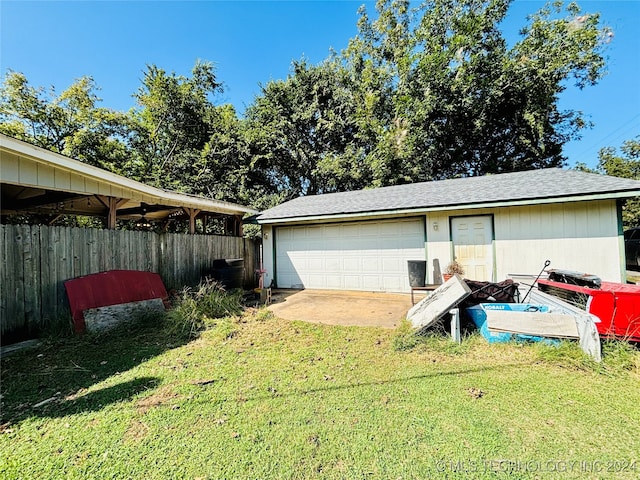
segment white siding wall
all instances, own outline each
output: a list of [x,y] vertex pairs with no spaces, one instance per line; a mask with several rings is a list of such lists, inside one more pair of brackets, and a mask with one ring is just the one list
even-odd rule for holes
[[604,280],[618,282],[622,281],[621,255],[616,204],[614,199],[607,201],[577,202],[570,203],[499,209],[495,216],[495,247],[498,278],[503,278],[510,273],[538,273],[546,259],[551,260],[551,268],[555,268],[579,271],[595,274]]
[[274,266],[274,256],[273,231],[272,227],[268,225],[262,226],[263,244],[263,269],[267,271],[263,275],[264,286],[267,288],[275,277]]
[[[495,281],[504,280],[508,274],[537,274],[547,259],[551,261],[551,268],[581,271],[596,274],[606,281],[622,282],[622,246],[618,234],[617,212],[615,199],[601,201],[577,202],[555,204],[431,213],[427,215],[427,255],[430,266],[434,258],[438,258],[442,269],[452,258],[452,246],[450,241],[449,216],[478,215],[494,215],[494,243],[496,270]],[[434,222],[438,223],[438,231],[434,230]]]
[[[452,250],[451,236],[449,218],[449,212],[435,212],[427,215],[426,225],[427,237],[427,279],[429,283],[436,283],[433,276],[434,270],[433,263],[436,258],[439,261],[441,272],[451,260],[453,255]],[[473,214],[482,214],[475,211]]]
[[96,194],[121,198],[128,198],[152,203],[156,201],[153,197],[114,185],[108,182],[103,182],[98,179],[95,180],[79,174],[70,172],[65,169],[39,163],[30,158],[3,151],[0,156],[0,168],[3,182],[44,189],[59,190],[82,194]]

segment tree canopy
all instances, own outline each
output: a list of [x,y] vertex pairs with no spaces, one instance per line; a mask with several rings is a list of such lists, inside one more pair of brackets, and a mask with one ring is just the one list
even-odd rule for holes
[[[567,79],[574,78],[580,87],[595,83],[604,73],[604,60],[601,53],[608,30],[599,27],[599,16],[583,14],[575,4],[570,4],[564,12],[559,2],[531,16],[521,32],[522,39],[509,49],[499,27],[507,12],[511,0],[431,0],[412,10],[407,0],[380,0],[377,4],[377,18],[371,22],[364,10],[360,21],[360,32],[347,49],[345,58],[356,72],[377,82],[383,77],[385,95],[380,95],[376,119],[380,131],[377,156],[373,161],[380,184],[425,180],[557,166],[563,163],[562,144],[577,133],[585,123],[578,112],[562,112],[558,110],[558,96],[564,90]],[[363,96],[381,89],[363,82]]]
[[[604,147],[599,152],[599,161],[597,167],[593,170],[581,163],[576,166],[580,170],[587,171],[636,180],[640,180],[640,136],[625,141],[619,149],[612,147]],[[636,227],[640,227],[640,199],[635,198],[626,200],[622,214],[624,228]]]
[[358,24],[359,33],[341,54],[335,53],[318,67],[296,62],[288,79],[268,83],[249,111],[249,119],[264,130],[259,151],[261,165],[269,167],[279,181],[277,188],[288,190],[291,196],[462,176],[497,173],[563,165],[562,145],[587,125],[580,112],[559,110],[558,99],[570,80],[580,88],[595,84],[605,74],[603,51],[611,32],[601,25],[598,14],[585,14],[574,4],[555,3],[530,16],[518,42],[509,48],[500,28],[511,0],[430,0],[413,9],[407,0],[378,0],[374,20],[363,7]]
[[286,80],[269,82],[247,112],[248,125],[252,132],[253,157],[252,164],[255,168],[266,170],[276,191],[287,191],[289,196],[295,196],[356,189],[365,187],[370,181],[366,166],[361,162],[367,144],[359,138],[356,99],[353,94],[354,83],[344,68],[335,61],[329,60],[317,66],[310,66],[304,61],[294,62],[292,73]]
[[22,73],[9,70],[0,88],[0,132],[18,139],[27,141],[39,146],[108,170],[117,171],[129,155],[124,139],[130,131],[131,126],[127,114],[96,106],[100,100],[96,93],[97,87],[93,79],[87,76],[77,80],[68,88],[58,95],[53,87],[48,91],[41,87],[37,88],[30,86],[27,79]]
[[124,113],[100,107],[93,78],[83,76],[61,93],[30,86],[24,74],[8,71],[0,90],[0,128],[1,132],[156,186],[244,203],[261,209],[296,196],[463,176],[505,172],[563,165],[562,145],[588,125],[580,112],[559,110],[559,96],[571,81],[581,89],[597,83],[605,71],[604,49],[611,36],[597,14],[583,13],[577,5],[555,2],[530,15],[517,42],[509,46],[500,28],[512,0],[428,0],[416,8],[406,0],[378,0],[374,15],[361,8],[357,34],[342,52],[335,52],[316,66],[303,59],[294,62],[288,78],[268,82],[241,118],[232,106],[215,103],[223,89],[212,63],[196,62],[190,76],[175,75],[155,65],[146,65],[134,108]]

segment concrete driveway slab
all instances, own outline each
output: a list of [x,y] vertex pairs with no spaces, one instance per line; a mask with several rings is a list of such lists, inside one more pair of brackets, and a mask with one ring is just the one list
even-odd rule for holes
[[273,292],[272,297],[273,302],[268,308],[277,316],[284,319],[345,326],[368,326],[396,328],[411,306],[410,295],[372,292],[339,291],[321,290],[278,290]]

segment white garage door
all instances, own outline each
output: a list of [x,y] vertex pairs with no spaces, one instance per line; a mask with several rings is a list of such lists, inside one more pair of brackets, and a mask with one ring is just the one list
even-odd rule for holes
[[425,258],[425,238],[423,218],[397,220],[288,227],[278,227],[275,231],[276,269],[276,280],[278,288],[303,288],[403,292],[409,292],[407,260],[421,260]]

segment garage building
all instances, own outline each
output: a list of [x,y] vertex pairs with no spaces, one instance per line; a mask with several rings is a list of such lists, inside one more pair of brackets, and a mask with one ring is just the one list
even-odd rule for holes
[[552,267],[592,273],[607,281],[625,282],[625,256],[621,215],[624,199],[640,195],[640,181],[570,170],[553,168],[539,170],[445,180],[296,198],[261,213],[258,218],[263,234],[264,281],[277,287],[398,292],[409,292],[408,260],[426,260],[429,267],[427,282],[434,282],[434,259],[443,269],[453,258],[464,266],[467,278],[485,281],[500,281],[510,274],[530,274],[539,272],[545,260],[550,259]]

